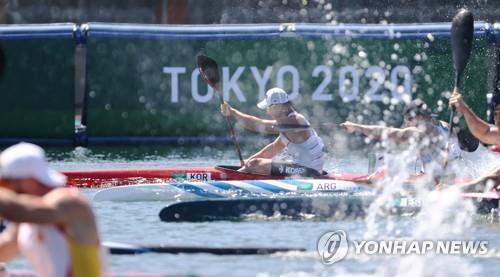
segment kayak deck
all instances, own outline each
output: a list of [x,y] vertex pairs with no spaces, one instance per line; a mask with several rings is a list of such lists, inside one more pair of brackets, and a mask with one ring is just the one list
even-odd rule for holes
[[245,197],[299,195],[327,193],[350,192],[358,192],[372,190],[366,183],[338,180],[292,179],[284,179],[282,180],[261,180],[227,181],[191,182],[178,182],[155,184],[143,184],[120,186],[106,188],[99,191],[93,196],[93,201],[169,201],[211,199]]
[[[100,169],[82,170],[62,171],[68,178],[67,186],[84,187],[106,187],[124,185],[147,183],[160,183],[178,181],[203,181],[205,182],[215,180],[252,180],[275,179],[284,179],[290,177],[280,176],[272,176],[257,174],[246,173],[237,171],[239,167],[233,166],[207,166],[203,167],[181,167],[159,168],[136,168],[114,169]],[[366,174],[353,173],[349,174],[328,173],[314,178],[316,179],[324,179],[347,180],[351,181],[356,180],[366,180]]]

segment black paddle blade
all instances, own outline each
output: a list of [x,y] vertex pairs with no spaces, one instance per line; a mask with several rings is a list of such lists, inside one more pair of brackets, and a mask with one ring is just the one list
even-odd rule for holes
[[218,90],[220,78],[219,75],[219,70],[216,61],[204,55],[200,54],[196,56],[197,64],[197,65],[201,75],[210,86],[217,90]]
[[479,140],[471,134],[469,130],[467,129],[460,129],[457,134],[458,142],[459,142],[459,146],[461,150],[469,152],[473,152],[476,151],[479,145]]
[[455,72],[455,87],[459,86],[462,75],[468,61],[470,54],[472,45],[473,35],[473,16],[471,12],[462,8],[453,19],[452,23],[451,32],[451,43],[453,55],[453,60]]

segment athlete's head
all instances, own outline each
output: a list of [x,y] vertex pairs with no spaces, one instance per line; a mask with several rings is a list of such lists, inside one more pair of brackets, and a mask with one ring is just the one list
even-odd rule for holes
[[293,112],[293,107],[289,99],[288,95],[283,89],[275,87],[270,89],[266,92],[266,98],[256,105],[261,109],[265,109],[273,118],[277,117],[284,116],[288,115],[292,110]]
[[405,121],[405,125],[408,126],[415,126],[420,122],[426,122],[431,120],[432,116],[430,110],[425,102],[421,101],[423,100],[417,98],[417,99],[414,100],[404,109],[403,114]]
[[50,168],[46,159],[45,152],[41,147],[30,143],[19,143],[4,150],[0,155],[0,175],[3,185],[19,193],[36,194],[43,194],[56,187],[64,186],[66,182],[66,177],[62,174]]

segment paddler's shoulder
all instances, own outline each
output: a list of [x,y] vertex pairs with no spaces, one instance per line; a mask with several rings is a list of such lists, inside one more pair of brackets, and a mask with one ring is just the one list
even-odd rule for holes
[[52,205],[61,209],[65,209],[69,211],[82,211],[86,212],[90,210],[90,204],[86,197],[78,189],[74,188],[69,188],[63,187],[65,188],[59,188],[55,189],[44,195],[44,201]]
[[77,188],[73,187],[59,187],[53,189],[44,196],[47,197],[58,197],[77,198],[81,198],[85,199],[85,197],[83,193]]
[[308,125],[309,123],[305,117],[301,114],[296,112],[293,112],[286,118],[282,120],[283,122],[281,123],[286,124],[295,124],[304,125]]

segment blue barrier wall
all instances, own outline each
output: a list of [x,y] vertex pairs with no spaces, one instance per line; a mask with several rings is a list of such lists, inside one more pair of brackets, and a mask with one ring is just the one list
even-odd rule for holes
[[[0,105],[0,144],[8,144],[21,140],[29,140],[44,144],[109,144],[229,142],[214,93],[199,77],[194,63],[195,55],[201,51],[217,60],[221,68],[222,90],[228,102],[242,111],[264,117],[264,113],[255,108],[255,103],[261,99],[265,90],[273,86],[282,86],[293,95],[295,106],[316,124],[323,122],[340,122],[347,119],[370,123],[383,120],[396,126],[401,119],[398,115],[407,96],[424,98],[444,120],[448,112],[445,91],[451,90],[453,74],[449,41],[450,24],[374,25],[273,24],[259,25],[207,25],[171,26],[91,23],[80,26],[68,24],[11,26],[0,27],[0,43],[8,58],[7,70],[0,83],[2,98]],[[466,100],[480,116],[486,117],[486,93],[497,94],[499,85],[498,46],[500,39],[500,26],[476,21],[474,47],[463,85]],[[86,47],[86,71],[84,119],[87,128],[75,138],[74,75],[75,48],[78,43]],[[250,136],[237,125],[237,133],[244,139]]]
[[71,23],[66,24],[28,25],[0,26],[0,46],[3,50],[6,57],[6,69],[0,80],[0,143],[9,144],[19,141],[32,141],[42,144],[73,144],[74,130],[74,66],[75,44],[74,34],[77,26]]
[[[445,91],[451,91],[453,82],[453,70],[449,37],[451,24],[387,25],[338,25],[299,24],[183,26],[129,25],[90,23],[85,26],[88,80],[87,133],[89,143],[140,141],[158,141],[164,138],[169,143],[174,139],[215,138],[226,132],[213,91],[200,79],[194,62],[196,54],[201,51],[217,60],[221,68],[223,93],[228,102],[242,111],[264,117],[265,113],[255,108],[255,103],[262,99],[266,89],[275,86],[281,86],[291,93],[296,107],[316,124],[325,121],[338,123],[346,119],[372,123],[382,120],[395,125],[402,120],[397,112],[404,106],[404,100],[417,97],[424,98],[435,111],[445,117],[447,112]],[[468,91],[467,100],[478,113],[486,107],[488,27],[485,23],[477,22],[475,26],[475,43],[464,84]],[[237,126],[237,133],[246,138],[246,132]]]

